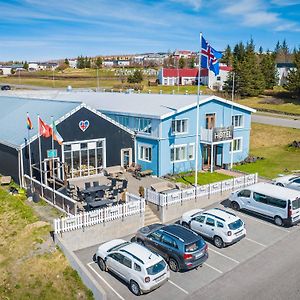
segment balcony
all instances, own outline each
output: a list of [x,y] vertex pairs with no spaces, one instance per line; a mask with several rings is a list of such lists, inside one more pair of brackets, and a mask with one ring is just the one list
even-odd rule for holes
[[216,127],[212,129],[208,129],[201,127],[200,132],[200,142],[211,143],[216,142],[228,141],[233,139],[233,126],[228,126],[230,127]]

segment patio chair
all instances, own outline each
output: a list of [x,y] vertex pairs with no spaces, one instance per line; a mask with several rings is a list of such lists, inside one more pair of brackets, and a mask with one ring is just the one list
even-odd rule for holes
[[87,196],[85,199],[85,202],[88,204],[92,202],[94,202],[94,200],[91,196]]
[[85,200],[83,195],[79,189],[77,191],[77,195],[78,201],[83,202]]
[[116,178],[112,178],[111,181],[111,185],[109,189],[111,191],[116,187],[117,179]]
[[104,190],[100,190],[96,192],[96,199],[100,200],[100,199],[104,198],[105,192]]
[[69,191],[74,191],[75,189],[75,185],[69,183],[71,182],[67,181],[67,187]]
[[94,181],[93,184],[94,187],[99,186],[99,181]]
[[109,199],[114,199],[118,198],[118,189],[113,189],[109,197]]
[[86,182],[84,183],[85,187],[86,190],[90,188],[91,187],[91,183],[90,182]]
[[119,190],[119,192],[124,192],[124,190],[126,190],[128,185],[128,181],[127,180],[123,180],[122,182],[122,186]]

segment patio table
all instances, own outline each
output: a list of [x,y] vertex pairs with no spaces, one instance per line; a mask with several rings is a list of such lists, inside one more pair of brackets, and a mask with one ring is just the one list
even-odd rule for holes
[[111,187],[107,185],[100,185],[98,186],[92,186],[87,189],[82,190],[82,193],[87,194],[89,193],[101,191],[101,190],[105,191],[109,189]]
[[110,200],[102,200],[100,201],[95,201],[88,204],[89,209],[94,209],[101,208],[105,207],[110,204],[112,204],[116,201]]

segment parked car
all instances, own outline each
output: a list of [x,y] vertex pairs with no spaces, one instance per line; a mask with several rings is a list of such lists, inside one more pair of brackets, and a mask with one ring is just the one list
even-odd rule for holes
[[274,220],[275,224],[279,226],[285,225],[290,226],[300,222],[300,192],[283,187],[261,182],[236,191],[231,193],[229,199],[232,208],[237,210],[242,209],[247,210],[271,219]]
[[232,244],[240,240],[246,236],[246,230],[243,221],[238,217],[234,214],[225,210],[217,208],[216,208],[205,211],[201,209],[195,209],[184,213],[180,220],[180,224],[188,228],[189,228],[203,236],[212,240],[213,240],[215,246],[219,248]]
[[11,87],[8,85],[3,85],[2,87],[1,85],[1,90],[11,90]]
[[289,188],[292,189],[300,191],[300,176],[294,175],[286,175],[288,176],[284,176],[273,179],[273,183],[276,185]]
[[169,225],[157,224],[153,224],[139,229],[135,237],[137,242],[160,254],[168,263],[171,270],[175,272],[182,270],[188,270],[202,265],[208,259],[208,246],[201,236],[191,230],[176,224]]
[[169,267],[163,258],[159,255],[151,251],[145,247],[139,244],[130,242],[120,239],[115,239],[100,245],[96,253],[96,258],[99,266],[102,271],[110,270],[111,271],[129,284],[129,287],[133,294],[138,295],[149,292],[157,288],[163,284],[169,279],[170,275]]

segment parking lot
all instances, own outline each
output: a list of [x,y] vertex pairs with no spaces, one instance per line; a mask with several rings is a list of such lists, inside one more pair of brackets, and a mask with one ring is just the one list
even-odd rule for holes
[[[239,242],[231,246],[221,249],[217,248],[208,240],[209,252],[209,257],[203,267],[182,273],[177,273],[171,272],[171,277],[169,281],[158,289],[148,294],[141,296],[146,299],[183,299],[230,271],[266,249],[286,237],[291,232],[299,230],[299,226],[295,226],[290,228],[278,227],[269,221],[241,212],[235,212],[245,223],[247,231],[247,236]],[[137,298],[130,291],[126,284],[120,280],[111,273],[103,272],[99,269],[98,265],[93,261],[93,257],[96,251],[98,245],[74,252],[86,266],[89,271],[105,290],[107,294],[108,299],[120,300]],[[223,204],[218,204],[210,207],[217,207],[224,208]],[[124,237],[124,239],[130,240],[132,236]]]

